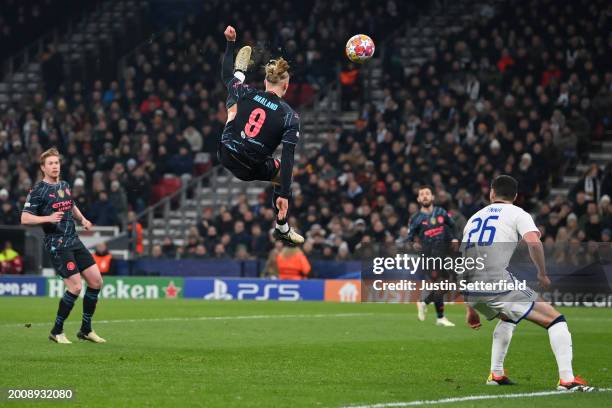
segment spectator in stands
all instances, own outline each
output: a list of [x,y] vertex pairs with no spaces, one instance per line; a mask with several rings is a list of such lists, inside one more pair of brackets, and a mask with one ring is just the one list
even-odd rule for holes
[[[141,213],[145,209],[149,202],[150,192],[151,191],[150,178],[145,172],[142,166],[134,167],[133,173],[128,176],[127,187],[127,193],[128,201],[131,206],[137,213]],[[128,161],[128,168],[129,166],[129,159]],[[134,166],[136,165],[134,160]]]
[[601,190],[602,172],[597,164],[591,164],[591,165],[584,175],[584,176],[574,187],[570,195],[571,196],[576,194],[576,191],[583,191],[585,194],[585,201],[599,201],[602,193]]
[[221,243],[217,243],[214,248],[214,258],[221,259],[223,259],[227,257],[227,256],[224,245]]
[[300,248],[296,247],[284,247],[277,256],[276,261],[279,279],[298,280],[306,279],[311,271],[310,263]]
[[108,199],[108,195],[105,191],[101,191],[98,195],[98,200],[93,203],[91,207],[90,219],[94,225],[105,226],[117,226],[120,224],[117,217],[117,212],[113,205]]
[[173,241],[170,237],[165,237],[160,248],[163,254],[163,256],[171,259],[175,259],[177,255],[177,248]]
[[143,234],[143,228],[141,223],[136,219],[136,215],[134,211],[129,211],[127,215],[127,228],[128,234],[130,241],[130,249],[138,255],[143,255],[144,251]]
[[259,258],[264,258],[270,250],[272,245],[268,236],[262,231],[262,226],[258,223],[254,223],[251,227],[250,245],[248,246],[251,253]]
[[156,244],[152,246],[151,253],[151,258],[158,260],[167,258],[165,257],[161,247],[159,244]]
[[99,269],[101,274],[106,275],[116,275],[116,263],[105,242],[102,242],[96,245],[93,257]]
[[126,225],[127,219],[128,205],[127,196],[119,181],[114,179],[110,184],[110,191],[108,194],[108,199],[110,203],[115,210],[116,215],[118,223],[122,227]]
[[182,145],[179,149],[178,153],[172,156],[168,164],[168,170],[172,173],[180,176],[185,174],[192,175],[193,167],[193,158],[191,154],[186,146]]
[[252,257],[249,253],[246,245],[242,244],[239,244],[236,249],[235,251],[234,258],[235,259],[239,261],[243,261],[247,260],[252,259]]
[[195,259],[204,259],[208,258],[208,253],[206,248],[204,244],[201,243],[196,245],[195,250],[189,256],[190,258]]
[[277,259],[284,247],[282,242],[276,241],[273,248],[269,253],[264,267],[261,274],[261,277],[268,278],[278,278],[279,275]]
[[5,189],[0,189],[0,225],[19,225],[19,215],[14,205],[10,200],[8,191]]
[[351,110],[351,102],[357,101],[359,93],[359,70],[352,63],[348,63],[345,67],[340,73],[340,80],[342,96],[343,110]]
[[7,241],[4,245],[3,249],[0,252],[0,274],[23,274],[23,260],[19,253],[13,249],[11,241]]
[[251,242],[251,236],[247,233],[245,229],[245,225],[243,221],[236,221],[234,224],[233,233],[231,236],[231,240],[229,246],[230,251],[234,252],[240,244],[246,247],[245,248],[249,246]]

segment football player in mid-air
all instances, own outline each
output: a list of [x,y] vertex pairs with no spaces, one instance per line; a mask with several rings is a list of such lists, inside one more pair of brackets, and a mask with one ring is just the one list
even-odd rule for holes
[[[221,164],[229,170],[238,178],[245,181],[259,180],[272,182],[274,186],[273,205],[278,215],[273,236],[289,245],[301,245],[305,239],[288,225],[288,201],[290,197],[295,148],[299,138],[299,116],[282,98],[286,93],[289,83],[288,63],[282,58],[269,61],[265,67],[265,91],[257,90],[244,84],[245,76],[251,56],[251,47],[245,45],[238,53],[234,65],[233,56],[236,38],[236,30],[229,25],[224,32],[227,44],[222,63],[222,79],[228,90],[228,116],[218,149],[218,157]],[[274,159],[272,155],[281,143],[283,147],[281,161]]]
[[[506,376],[504,369],[504,360],[517,324],[524,319],[531,321],[547,330],[552,350],[557,362],[559,375],[558,390],[587,392],[595,390],[582,379],[574,375],[572,365],[572,339],[564,316],[530,289],[502,290],[496,291],[482,291],[464,292],[465,300],[468,306],[466,319],[470,328],[477,329],[481,326],[478,312],[485,316],[488,320],[499,319],[493,334],[490,375],[487,380],[486,385],[510,385],[514,383]],[[529,214],[513,204],[517,196],[518,184],[513,177],[502,175],[494,179],[491,187],[490,198],[491,204],[474,214],[468,221],[463,232],[462,247],[466,256],[480,256],[484,261],[485,268],[468,272],[465,277],[467,282],[497,282],[518,283],[518,281],[507,269],[517,243],[521,239],[527,243],[531,258],[537,269],[537,278],[543,289],[551,285],[546,270],[543,246],[540,240],[540,232]]]
[[63,329],[64,322],[69,315],[81,291],[81,274],[87,283],[83,302],[83,312],[81,328],[77,334],[78,339],[104,344],[105,340],[92,331],[92,319],[95,311],[102,282],[101,274],[91,254],[83,244],[76,233],[75,219],[88,231],[93,224],[86,219],[74,203],[68,182],[60,180],[60,156],[57,149],[51,148],[40,155],[40,169],[45,177],[33,187],[28,196],[21,215],[21,224],[26,225],[41,225],[45,233],[44,244],[56,271],[62,278],[67,289],[59,303],[59,307],[54,325],[48,338],[56,343],[67,344],[72,343],[66,336]]

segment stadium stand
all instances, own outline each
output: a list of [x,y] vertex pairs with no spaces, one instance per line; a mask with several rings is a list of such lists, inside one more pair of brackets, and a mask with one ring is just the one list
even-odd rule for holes
[[[417,2],[362,2],[360,10],[373,10],[366,19],[355,19],[350,2],[308,1],[297,9],[282,1],[268,0],[263,8],[243,7],[232,21],[239,29],[240,41],[254,45],[262,61],[279,50],[292,61],[295,70],[289,101],[302,107],[303,144],[297,162],[291,220],[308,238],[303,250],[308,259],[354,259],[404,243],[409,216],[416,211],[415,191],[424,182],[435,186],[439,204],[447,208],[459,226],[486,201],[490,179],[499,172],[513,174],[521,181],[520,204],[536,215],[546,243],[610,239],[611,222],[612,148],[610,122],[612,82],[607,6],[602,0],[576,2],[540,0],[527,5],[474,1],[425,7]],[[43,148],[56,144],[65,153],[64,176],[72,184],[76,201],[87,216],[95,215],[99,224],[125,225],[129,208],[139,213],[164,197],[179,194],[161,213],[151,211],[141,221],[149,232],[141,243],[158,258],[250,257],[266,258],[273,245],[267,233],[274,220],[268,189],[256,184],[247,187],[222,171],[212,170],[217,139],[225,120],[223,88],[219,80],[218,63],[223,46],[222,23],[213,7],[230,8],[234,2],[212,2],[203,14],[190,16],[177,26],[154,35],[137,48],[121,49],[120,77],[110,75],[108,68],[87,76],[88,69],[63,69],[67,80],[49,88],[49,80],[21,103],[6,103],[0,112],[0,223],[15,224],[28,190],[37,177],[36,157]],[[351,92],[338,92],[339,63],[345,71],[353,68],[343,62],[343,40],[356,32],[376,32],[379,56],[359,70]],[[181,189],[194,178],[199,180],[199,193]],[[262,76],[250,73],[248,81],[259,85]],[[65,60],[70,48],[56,47]],[[277,10],[263,18],[261,10]]]
[[6,59],[31,43],[38,38],[62,24],[94,7],[101,2],[100,0],[84,2],[77,0],[30,0],[26,2],[19,0],[4,0],[0,6],[0,60]]

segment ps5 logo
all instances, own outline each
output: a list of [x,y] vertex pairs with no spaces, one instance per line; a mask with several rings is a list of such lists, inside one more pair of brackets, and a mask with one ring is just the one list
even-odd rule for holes
[[221,280],[215,279],[214,282],[214,288],[212,292],[204,296],[204,299],[209,300],[229,300],[233,299],[232,295],[228,293],[228,288],[225,282]]
[[225,300],[238,299],[269,300],[274,299],[288,301],[295,301],[300,299],[299,285],[287,283],[244,283],[238,283],[235,296],[229,292],[227,282],[215,278],[212,292],[205,295],[203,299],[210,300]]

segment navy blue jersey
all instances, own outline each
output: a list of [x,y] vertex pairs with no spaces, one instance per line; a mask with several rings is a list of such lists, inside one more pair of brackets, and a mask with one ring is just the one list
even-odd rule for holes
[[222,144],[230,150],[255,162],[264,162],[270,158],[279,145],[283,144],[280,167],[280,190],[278,194],[283,197],[289,197],[294,161],[295,148],[298,142],[300,129],[299,116],[292,108],[275,93],[258,90],[243,83],[233,75],[233,50],[235,45],[234,41],[228,41],[222,63],[222,80],[228,91],[228,99],[237,105],[237,110],[235,118],[227,124],[221,138]]
[[247,153],[253,160],[262,161],[271,156],[280,144],[295,146],[299,138],[299,115],[284,101],[274,93],[258,90],[242,83],[234,76],[226,85],[230,94],[237,102],[237,112],[231,132],[224,132],[222,136],[222,142],[228,145],[236,147],[241,153]]
[[45,234],[45,246],[50,250],[65,248],[70,248],[78,242],[78,237],[72,212],[74,204],[71,193],[69,184],[65,181],[61,181],[55,184],[50,184],[41,180],[31,190],[26,200],[23,211],[38,216],[48,216],[59,211],[63,211],[64,215],[60,222],[56,223],[43,223],[42,227]]
[[408,241],[414,241],[415,237],[419,238],[424,248],[429,249],[436,247],[442,247],[448,244],[452,239],[456,239],[456,227],[454,222],[449,216],[444,208],[434,206],[431,214],[425,213],[420,211],[413,216],[409,223],[409,228]]

